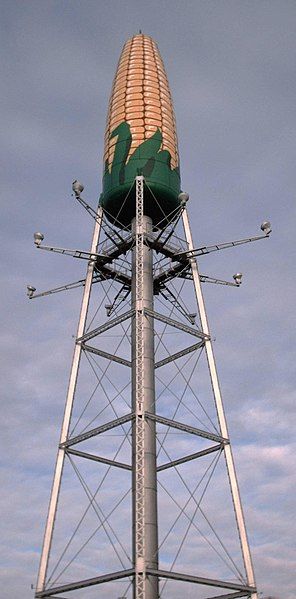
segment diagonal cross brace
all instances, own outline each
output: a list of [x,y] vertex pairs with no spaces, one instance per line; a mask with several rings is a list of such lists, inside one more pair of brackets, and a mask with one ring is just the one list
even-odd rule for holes
[[36,593],[35,596],[36,599],[41,599],[51,597],[57,594],[63,593],[69,591],[76,590],[104,583],[129,577],[134,575],[134,568],[125,570],[111,573],[95,577],[88,579],[75,582],[44,590]]
[[159,423],[170,427],[178,429],[188,433],[215,441],[219,443],[228,444],[229,440],[228,439],[213,433],[196,428],[184,423],[183,423],[163,417],[162,416],[146,412],[145,414],[146,418],[151,419],[149,420],[154,420]]
[[214,452],[219,451],[223,448],[223,444],[219,444],[214,446],[213,446],[203,450],[190,454],[178,459],[165,463],[161,464],[157,469],[158,472],[168,469],[198,458],[203,456],[208,455]]
[[159,313],[149,309],[145,308],[144,310],[144,314],[152,317],[156,320],[158,320],[176,328],[181,330],[194,336],[203,339],[209,339],[209,335],[205,334],[198,330],[192,327],[190,327],[171,318]]
[[190,346],[163,359],[155,363],[155,369],[156,369],[163,366],[184,356],[194,351],[203,347],[205,342],[203,341],[202,341],[198,343]]
[[61,448],[66,448],[83,441],[112,429],[134,419],[135,416],[132,412],[123,416],[104,424],[89,431],[87,431],[81,434],[69,439],[65,442],[60,445]]
[[131,361],[125,359],[121,357],[114,354],[111,354],[100,349],[82,343],[82,349],[89,352],[102,357],[110,361],[113,361],[126,366],[130,367],[132,366]]
[[87,459],[108,465],[120,468],[127,470],[132,470],[132,467],[128,464],[120,462],[99,456],[98,456],[84,452],[69,448],[67,448],[66,453],[68,454]]
[[133,316],[135,311],[132,309],[104,324],[78,338],[77,338],[76,342],[81,343],[89,340],[94,337],[95,337],[120,324]]
[[178,573],[173,571],[158,570],[154,570],[147,568],[145,572],[149,575],[176,580],[209,586],[217,587],[236,590],[244,592],[246,594],[255,592],[255,588],[251,586],[242,584],[225,581],[190,575],[182,573]]

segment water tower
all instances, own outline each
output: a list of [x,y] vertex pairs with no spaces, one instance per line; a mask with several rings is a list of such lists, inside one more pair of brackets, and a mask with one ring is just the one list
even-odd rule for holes
[[[199,248],[193,242],[187,209],[188,195],[181,188],[175,117],[167,77],[156,43],[148,36],[140,33],[127,41],[122,50],[113,84],[106,125],[103,184],[97,211],[83,197],[83,185],[75,179],[72,187],[74,197],[95,221],[90,251],[52,247],[43,244],[44,234],[35,233],[35,247],[87,261],[86,278],[42,293],[28,285],[28,295],[31,299],[83,286],[83,296],[42,551],[35,598],[54,597],[131,597],[138,599],[193,597],[256,598],[257,594],[248,541],[202,292],[202,283],[240,287],[242,274],[237,272],[230,282],[198,273],[197,258],[206,254],[268,237],[272,228],[267,220],[261,225],[262,235]],[[66,467],[70,464],[87,500],[86,508],[78,498],[74,483],[61,495],[69,482]],[[77,543],[77,538],[93,513],[97,524]],[[91,369],[91,375],[82,375],[84,363]],[[65,533],[66,524],[73,527],[71,533]],[[94,390],[89,381],[94,376]]]

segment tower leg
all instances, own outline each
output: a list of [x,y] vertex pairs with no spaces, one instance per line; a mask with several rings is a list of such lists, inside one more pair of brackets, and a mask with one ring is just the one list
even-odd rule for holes
[[[43,544],[39,568],[37,583],[37,592],[45,590],[46,579],[51,547],[57,509],[65,456],[65,449],[59,446],[48,512]],[[76,344],[74,350],[66,402],[60,438],[60,445],[66,441],[68,436],[74,398],[82,349],[80,344]],[[77,338],[81,337],[84,333],[89,303],[92,282],[94,269],[94,263],[90,261],[88,267],[83,296],[78,327],[77,334]],[[99,208],[97,220],[94,229],[91,248],[91,252],[96,252],[100,234],[102,214],[102,209]]]
[[135,312],[132,327],[132,401],[135,418],[133,429],[133,548],[135,570],[134,599],[159,599],[158,577],[146,577],[146,568],[158,569],[157,499],[156,452],[156,429],[155,422],[145,420],[145,411],[155,413],[154,347],[154,335],[153,318],[144,315],[144,308],[153,309],[153,267],[152,252],[144,242],[145,232],[149,232],[152,227],[151,219],[143,215],[144,195],[144,179],[140,175],[136,180],[136,217],[132,224],[136,242],[133,250],[132,273],[132,301]]
[[[248,585],[255,587],[255,579],[246,529],[238,485],[230,443],[224,446],[224,452],[232,497],[244,563]],[[219,424],[222,437],[229,438],[220,388],[217,373],[211,340],[210,338],[205,340],[205,348],[211,380]],[[192,257],[191,262],[194,286],[203,334],[210,335],[209,330],[206,312],[202,292],[196,259]],[[188,249],[193,251],[194,247],[186,208],[183,213],[183,222],[186,240],[188,244]],[[257,593],[252,593],[252,599],[257,599]]]

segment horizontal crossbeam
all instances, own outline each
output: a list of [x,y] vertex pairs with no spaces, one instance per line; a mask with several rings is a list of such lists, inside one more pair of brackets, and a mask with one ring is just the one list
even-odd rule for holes
[[181,330],[194,336],[203,339],[209,339],[209,336],[194,328],[177,321],[169,317],[149,309],[145,308],[144,311],[145,315],[151,316],[156,320],[163,322],[169,325]]
[[156,363],[155,364],[155,369],[156,369],[163,366],[184,356],[194,351],[203,347],[205,342],[204,341],[204,340],[196,344],[192,345],[161,360]]
[[153,420],[159,423],[176,429],[181,430],[190,434],[194,434],[194,435],[212,440],[221,443],[229,443],[229,440],[222,437],[216,434],[201,430],[184,423],[173,420],[154,414],[145,411],[145,416],[151,420]]
[[198,458],[218,451],[222,449],[223,448],[223,444],[219,444],[208,448],[183,457],[163,464],[157,467],[157,471],[159,472],[179,465]]
[[74,449],[68,448],[66,451],[67,454],[76,455],[74,456],[80,457],[105,464],[128,470],[132,470],[132,467],[130,465],[99,456],[98,456],[84,452],[79,451]]
[[[239,591],[233,593],[233,592],[225,594],[212,596],[207,599],[238,599],[244,597],[249,596],[249,592],[243,591]],[[59,599],[56,597],[52,596],[51,599]],[[65,597],[61,598],[64,599],[68,599]]]
[[35,597],[37,599],[43,599],[66,592],[79,589],[97,585],[101,584],[115,580],[126,578],[134,575],[134,568],[111,573],[71,583],[36,592]]
[[246,593],[255,593],[257,588],[246,585],[219,580],[201,577],[180,573],[170,571],[160,570],[156,570],[148,568],[146,570],[146,574],[163,578],[199,584],[221,588],[231,589],[241,591]]
[[115,318],[110,321],[105,323],[99,327],[90,331],[82,336],[76,340],[77,343],[81,343],[89,340],[93,338],[120,324],[134,315],[135,310],[130,310]]
[[62,448],[66,448],[83,441],[105,432],[132,420],[134,417],[134,413],[130,413],[118,418],[105,424],[88,431],[69,439],[64,443],[59,446]]
[[119,356],[114,355],[97,348],[82,343],[82,348],[86,351],[87,351],[96,355],[98,355],[108,360],[113,361],[126,366],[131,367],[131,361],[125,359]]
[[249,592],[245,591],[237,591],[239,592],[230,593],[208,597],[208,599],[237,599],[239,598],[248,596],[249,598]]

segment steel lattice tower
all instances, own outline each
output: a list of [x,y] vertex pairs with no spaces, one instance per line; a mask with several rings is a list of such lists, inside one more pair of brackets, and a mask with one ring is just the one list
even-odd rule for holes
[[[205,282],[239,287],[242,274],[235,274],[233,283],[199,274],[197,257],[219,250],[268,237],[271,230],[269,222],[263,222],[261,236],[199,248],[194,247],[187,210],[188,195],[180,191],[176,144],[173,116],[166,118],[168,95],[162,93],[163,67],[154,42],[148,36],[138,35],[127,42],[122,54],[112,92],[107,125],[104,186],[98,209],[92,209],[81,196],[84,187],[76,180],[73,184],[74,196],[96,221],[90,251],[72,250],[42,245],[43,234],[34,234],[37,248],[87,260],[88,265],[85,279],[39,294],[29,285],[28,296],[34,298],[81,286],[84,289],[38,577],[35,598],[62,597],[133,597],[137,599],[178,598],[184,591],[187,597],[215,597],[231,599],[257,596],[248,541],[201,286]],[[237,548],[216,530],[204,506],[208,494],[214,506],[216,494],[227,485],[239,543]],[[59,496],[68,480],[65,468],[68,462],[71,466],[87,498],[87,506],[80,514],[74,485],[64,499]],[[202,355],[204,361],[200,378],[202,395],[207,377],[212,395],[203,402],[197,395],[194,376]],[[92,512],[99,523],[77,549],[75,539]],[[95,389],[86,397],[89,378],[82,376],[83,359],[95,376]],[[73,533],[66,538],[56,530],[74,516],[78,513]],[[204,551],[198,544],[203,543],[223,565],[222,571]],[[82,553],[94,540],[99,550],[92,549],[83,563]],[[120,566],[114,568],[107,546],[107,540]],[[218,482],[214,482],[218,461],[224,469]],[[130,101],[128,91],[120,92],[125,83],[133,82]],[[204,520],[210,536],[197,523],[198,515]],[[153,101],[147,105],[152,117],[140,109],[149,98]],[[184,489],[178,494],[171,472]],[[153,84],[159,88],[158,100],[153,90]],[[213,411],[209,416],[207,403],[212,403]],[[86,465],[83,475],[78,463]],[[105,535],[101,549],[100,534]],[[132,113],[127,110],[135,102]],[[111,157],[113,168],[107,167]]]

